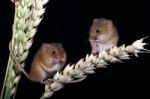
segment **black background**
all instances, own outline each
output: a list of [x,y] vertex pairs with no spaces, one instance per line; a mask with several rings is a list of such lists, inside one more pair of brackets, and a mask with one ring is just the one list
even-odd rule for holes
[[[120,37],[119,45],[124,44],[128,45],[134,41],[143,37],[150,35],[150,3],[145,0],[140,1],[122,0],[118,1],[112,0],[51,0],[46,6],[46,13],[44,14],[44,18],[38,28],[38,31],[34,39],[34,42],[30,50],[29,56],[26,61],[26,65],[27,65],[25,69],[29,72],[32,59],[35,53],[43,42],[61,42],[65,48],[68,55],[68,59],[67,63],[73,63],[77,62],[80,58],[85,56],[87,52],[90,53],[90,46],[88,40],[88,32],[93,19],[103,17],[107,18],[112,19],[114,23],[118,29]],[[55,92],[51,99],[72,98],[76,98],[81,99],[87,97],[105,99],[109,98],[113,99],[116,98],[121,99],[126,98],[126,99],[130,98],[134,99],[138,98],[145,99],[150,99],[150,83],[149,85],[150,75],[149,61],[150,55],[148,54],[139,54],[139,58],[134,57],[133,56],[131,60],[127,60],[122,63],[118,63],[109,65],[107,69],[98,69],[95,74],[87,76],[89,77],[80,83],[66,85],[61,91]],[[4,78],[4,75],[7,64],[8,54],[9,56],[8,44],[11,39],[12,32],[11,29],[13,22],[14,8],[14,4],[7,0],[0,0],[0,46],[0,87],[2,87],[2,82]],[[30,81],[23,75],[19,84],[17,95],[17,99],[25,98],[30,99],[38,99],[42,94],[44,87],[38,83],[34,83]],[[150,43],[149,38],[144,41]],[[148,46],[145,47],[148,48]]]

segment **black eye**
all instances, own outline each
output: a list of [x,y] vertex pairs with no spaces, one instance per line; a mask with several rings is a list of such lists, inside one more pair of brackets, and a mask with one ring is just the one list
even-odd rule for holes
[[96,33],[100,33],[100,30],[98,29],[97,28]]
[[55,54],[57,53],[54,51],[52,51],[53,56]]

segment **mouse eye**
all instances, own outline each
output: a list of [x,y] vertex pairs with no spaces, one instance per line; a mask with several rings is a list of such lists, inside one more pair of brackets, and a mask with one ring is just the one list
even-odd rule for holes
[[100,30],[98,29],[97,28],[96,33],[100,33]]
[[52,53],[53,55],[57,53],[53,50]]

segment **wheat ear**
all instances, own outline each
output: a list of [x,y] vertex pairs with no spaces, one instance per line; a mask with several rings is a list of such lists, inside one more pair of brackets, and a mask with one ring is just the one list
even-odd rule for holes
[[[41,18],[45,11],[46,10],[42,7],[49,1],[47,0],[19,0],[15,2],[15,12],[13,28],[13,33],[12,40],[11,40],[13,52],[15,53],[20,63],[24,66],[24,61],[27,57],[29,52],[29,48],[32,46],[33,40],[34,34],[35,36],[37,26],[39,25],[42,19],[43,18]],[[17,86],[19,81],[21,77],[21,73],[16,66],[13,61],[11,57],[10,55],[9,58],[6,72],[2,90],[1,94],[1,98],[3,99],[4,96],[4,99],[10,99],[13,94],[15,98],[15,94],[17,90]]]
[[[150,51],[144,48],[144,44],[145,45],[147,44],[142,41],[146,38],[142,38],[142,39],[135,41],[132,45],[128,45],[128,46],[123,45],[119,47],[115,47],[110,49],[109,51],[103,51],[98,53],[100,54],[93,56],[95,55],[88,55],[84,58],[80,59],[76,64],[71,65],[67,65],[62,72],[57,72],[54,77],[54,79],[59,80],[65,81],[69,81],[74,79],[77,78],[81,78],[88,74],[93,74],[94,72],[95,74],[94,69],[101,68],[106,68],[108,64],[108,62],[111,63],[121,62],[121,60],[125,59],[129,59],[130,54],[138,56],[136,55],[139,53],[149,53]],[[41,99],[44,99],[50,97],[54,92],[59,90],[65,86],[61,83],[57,82],[53,82],[52,84],[48,85],[45,86],[45,91]]]

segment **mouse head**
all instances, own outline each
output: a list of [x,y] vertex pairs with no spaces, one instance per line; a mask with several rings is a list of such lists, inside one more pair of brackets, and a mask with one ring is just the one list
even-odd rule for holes
[[47,50],[46,49],[47,52],[46,53],[47,55],[46,56],[50,57],[48,58],[48,62],[49,62],[54,65],[57,64],[64,65],[66,61],[66,54],[62,45],[63,44],[57,43],[44,43],[43,46],[45,46]]
[[105,40],[106,42],[108,38],[109,40],[109,35],[110,37],[112,33],[113,34],[114,29],[112,21],[104,18],[99,18],[101,19],[95,19],[94,18],[93,23],[90,29],[90,35],[89,33],[91,42],[92,40],[95,41],[99,42],[100,43],[105,43]]

